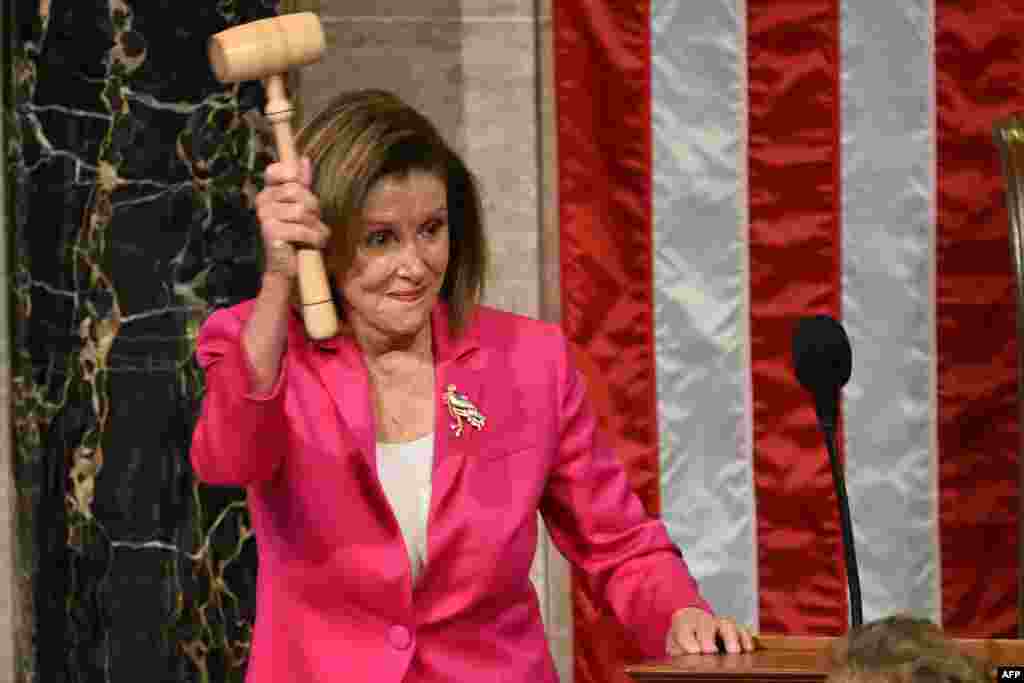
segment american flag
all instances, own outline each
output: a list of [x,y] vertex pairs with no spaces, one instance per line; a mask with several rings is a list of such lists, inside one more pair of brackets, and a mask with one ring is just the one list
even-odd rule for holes
[[[999,153],[992,136],[993,122],[1024,108],[1024,4],[1018,0],[639,0],[553,0],[562,320],[606,429],[649,511],[660,514],[714,608],[766,633],[838,635],[847,629],[849,610],[835,495],[810,396],[798,385],[790,365],[791,332],[800,316],[825,313],[842,321],[853,345],[853,377],[842,394],[839,445],[845,462],[866,620],[902,611],[929,618],[956,636],[1016,636],[1019,421],[1015,291]],[[574,580],[574,681],[625,681],[621,663],[636,656],[612,621]]]

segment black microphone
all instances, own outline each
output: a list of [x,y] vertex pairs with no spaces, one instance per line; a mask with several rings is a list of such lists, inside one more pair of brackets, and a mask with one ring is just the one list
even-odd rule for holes
[[829,456],[839,509],[841,532],[844,549],[850,598],[852,627],[862,625],[862,603],[850,513],[843,472],[836,450],[835,433],[840,390],[849,381],[852,371],[852,348],[843,327],[832,317],[824,315],[802,318],[798,323],[793,336],[793,363],[796,376],[801,385],[813,394],[818,425],[823,434]]
[[850,380],[852,369],[852,352],[849,340],[842,326],[832,317],[824,315],[802,318],[798,323],[793,338],[793,360],[796,376],[801,385],[813,394],[818,422],[829,435],[834,430],[838,411],[839,390]]

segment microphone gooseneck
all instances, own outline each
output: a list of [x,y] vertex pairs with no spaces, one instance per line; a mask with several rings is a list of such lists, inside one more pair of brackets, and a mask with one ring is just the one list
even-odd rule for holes
[[860,586],[849,505],[844,476],[836,448],[835,432],[840,390],[849,381],[852,371],[852,351],[849,340],[840,323],[830,316],[819,315],[801,318],[793,335],[793,363],[796,376],[801,385],[813,394],[818,425],[823,434],[830,461],[839,510],[840,524],[849,587],[852,627],[858,627],[863,622]]

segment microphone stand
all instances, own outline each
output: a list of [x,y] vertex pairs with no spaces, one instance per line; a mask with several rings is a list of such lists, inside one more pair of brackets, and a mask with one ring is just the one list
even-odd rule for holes
[[851,617],[851,625],[855,628],[863,624],[862,602],[850,512],[843,471],[839,460],[835,443],[835,430],[834,419],[831,415],[825,416],[823,411],[819,411],[819,423],[824,434],[837,496],[841,531],[850,597]]

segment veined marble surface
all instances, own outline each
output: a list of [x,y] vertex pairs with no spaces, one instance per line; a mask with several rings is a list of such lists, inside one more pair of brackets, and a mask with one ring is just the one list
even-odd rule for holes
[[13,398],[19,529],[16,555],[21,629],[17,636],[18,680],[45,683],[152,680],[242,681],[254,605],[255,551],[242,491],[198,486],[186,462],[192,425],[204,388],[192,354],[198,325],[212,309],[254,295],[258,280],[257,230],[252,205],[268,155],[257,123],[263,93],[255,83],[226,88],[215,81],[206,58],[208,36],[233,24],[274,14],[274,3],[243,0],[204,3],[47,0],[18,3],[10,76],[14,82],[15,139],[9,157],[14,175],[14,229],[10,242],[14,276]]

